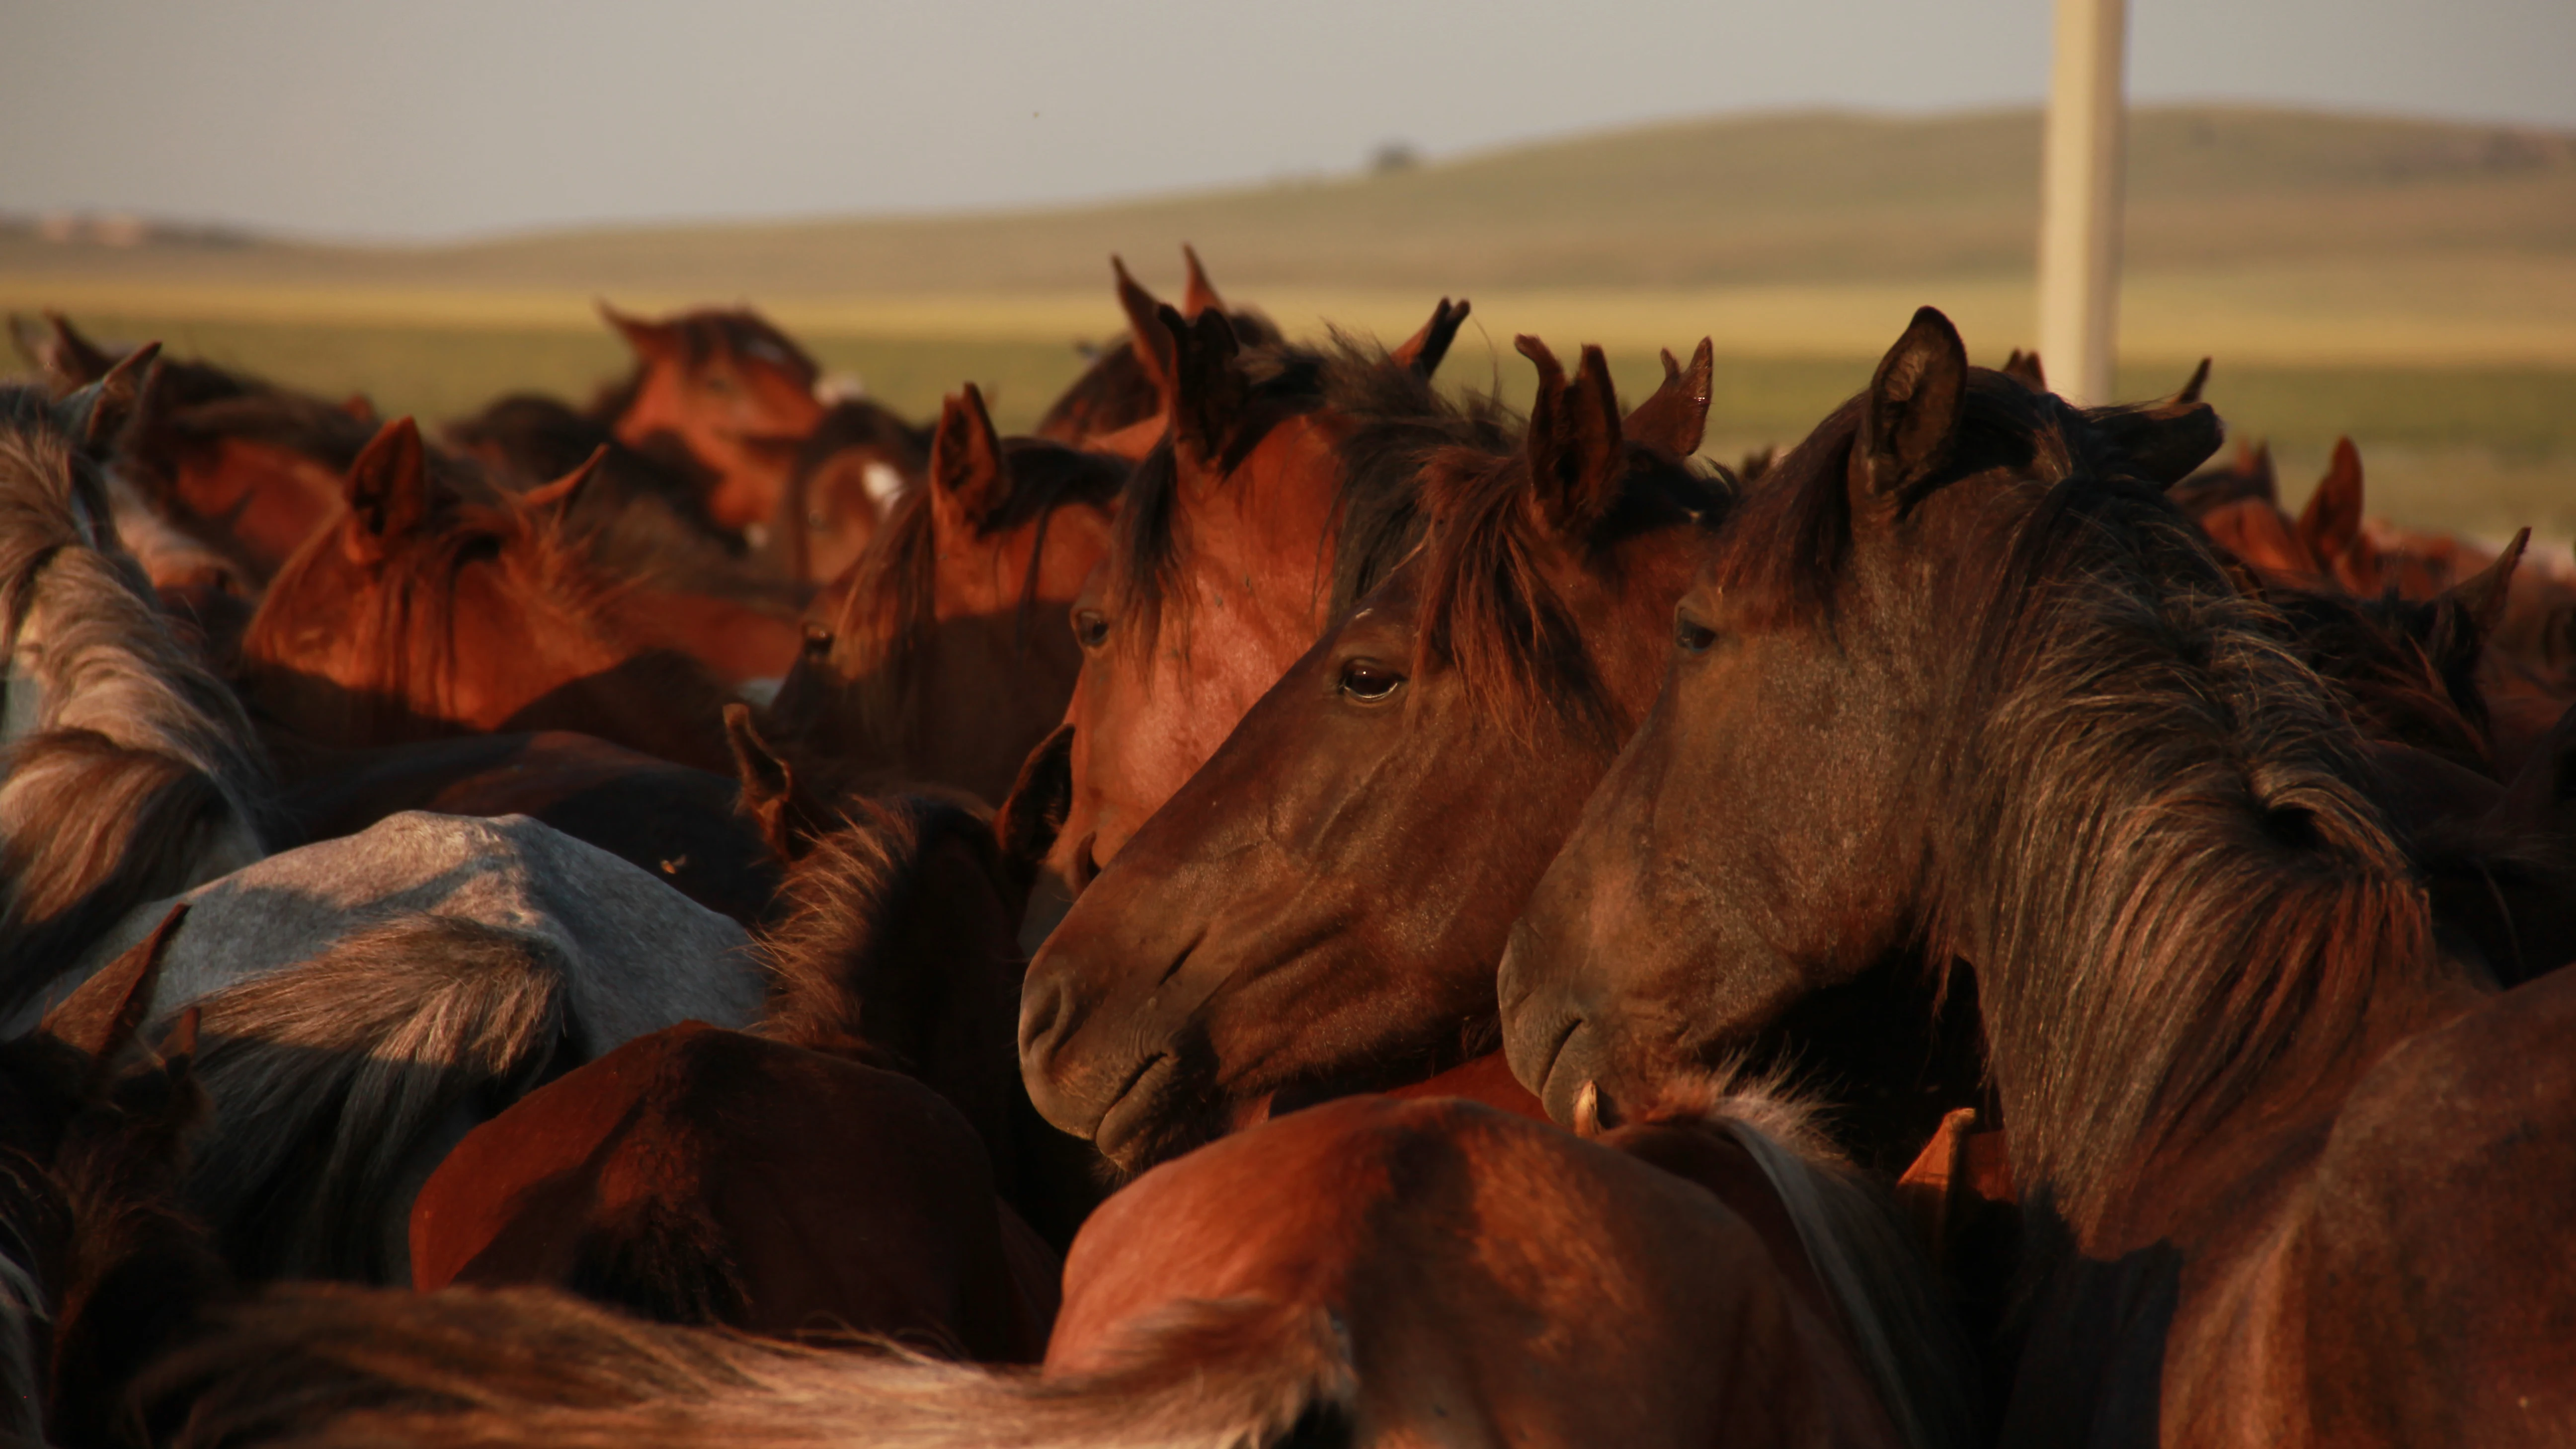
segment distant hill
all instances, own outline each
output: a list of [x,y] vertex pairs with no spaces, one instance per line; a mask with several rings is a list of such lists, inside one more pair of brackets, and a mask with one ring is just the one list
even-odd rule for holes
[[[1375,175],[1009,214],[588,230],[429,248],[358,248],[266,242],[217,248],[149,239],[126,247],[42,240],[31,228],[0,232],[0,275],[333,287],[465,288],[775,298],[922,293],[1065,292],[1100,288],[1105,255],[1120,250],[1165,271],[1175,241],[1194,240],[1230,288],[1621,289],[1987,277],[2026,273],[2034,250],[2040,121],[2032,111],[1903,118],[1808,112],[1679,122],[1496,151]],[[2140,271],[2491,256],[2576,261],[2576,135],[2411,120],[2241,108],[2143,109],[2131,124],[2127,252]]]

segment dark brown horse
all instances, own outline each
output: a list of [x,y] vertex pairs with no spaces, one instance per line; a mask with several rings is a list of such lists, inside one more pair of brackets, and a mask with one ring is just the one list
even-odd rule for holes
[[637,359],[630,379],[604,394],[594,409],[622,442],[649,452],[668,451],[710,474],[705,509],[717,527],[738,531],[768,523],[775,514],[795,455],[822,420],[826,406],[814,394],[821,370],[797,344],[765,319],[746,309],[692,311],[653,321],[622,314],[602,303],[601,314],[624,337]]
[[1192,323],[1166,308],[1156,324],[1171,351],[1166,414],[1177,420],[1137,470],[1106,567],[1089,581],[1073,615],[1083,665],[1067,709],[1062,767],[1032,782],[1053,791],[1061,827],[1025,941],[1034,946],[1068,899],[1209,756],[1253,702],[1420,537],[1417,479],[1423,457],[1440,446],[1507,447],[1512,421],[1489,402],[1450,403],[1429,382],[1468,309],[1443,300],[1423,330],[1392,353],[1347,339],[1324,351],[1278,348],[1246,353],[1222,315],[1205,311]]
[[1705,515],[1723,505],[1723,490],[1680,461],[1696,447],[1706,412],[1707,349],[1623,424],[1601,352],[1587,348],[1573,380],[1535,339],[1521,339],[1541,378],[1525,446],[1516,452],[1457,447],[1427,460],[1427,540],[1262,696],[1232,734],[1092,882],[1032,964],[1023,994],[1022,1072],[1048,1118],[1126,1164],[1147,1163],[1312,1096],[1420,1080],[1493,1047],[1492,976],[1510,918],[1653,693],[1672,600],[1688,581]]
[[1065,622],[1073,598],[1108,547],[1111,512],[1129,471],[1120,460],[1033,439],[1000,440],[974,386],[948,399],[932,443],[928,484],[904,494],[839,591],[839,606],[782,683],[773,714],[790,746],[876,771],[953,786],[997,802],[1008,792],[1023,760],[1059,721],[1082,657]]
[[159,1366],[141,1396],[149,1422],[186,1425],[183,1444],[737,1446],[832,1442],[957,1446],[1512,1443],[1539,1446],[1818,1445],[1926,1449],[1972,1442],[1945,1326],[1922,1267],[1884,1203],[1785,1126],[1777,1109],[1727,1101],[1710,1121],[1661,1123],[1608,1146],[1467,1104],[1360,1098],[1305,1111],[1158,1169],[1121,1194],[1086,1229],[1068,1266],[1068,1296],[1041,1370],[995,1372],[879,1353],[822,1353],[646,1324],[531,1292],[410,1295],[283,1291],[223,1316],[217,1334]]
[[1972,969],[2011,1158],[2032,1234],[2026,1349],[2004,1423],[2005,1443],[2546,1443],[2576,1431],[2576,1310],[2562,1289],[2563,1203],[2576,1192],[2576,978],[2559,971],[2508,993],[2432,951],[2428,910],[2406,851],[2364,789],[2363,747],[2334,692],[2296,658],[2277,617],[2249,602],[2162,491],[2217,443],[2206,407],[2082,412],[1968,363],[1948,320],[1926,308],[1883,361],[1868,391],[1819,427],[1735,513],[1682,604],[1663,693],[1528,907],[1502,973],[1506,1040],[1517,1071],[1564,1118],[1586,1100],[1613,1116],[1899,943]]
[[308,541],[271,584],[242,644],[246,691],[277,723],[320,744],[366,747],[471,732],[569,729],[721,774],[733,769],[721,726],[722,684],[684,652],[653,646],[617,617],[620,586],[596,572],[553,523],[560,495],[533,494],[506,505],[474,504],[432,485],[416,427],[407,418],[387,426],[352,468],[346,483],[351,507],[336,526]]

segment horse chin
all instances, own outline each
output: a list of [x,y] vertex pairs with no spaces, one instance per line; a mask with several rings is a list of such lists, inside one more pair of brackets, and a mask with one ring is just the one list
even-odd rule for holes
[[1140,1172],[1221,1134],[1190,1120],[1190,1114],[1176,1110],[1185,1092],[1178,1055],[1166,1052],[1150,1058],[1126,1087],[1108,1105],[1092,1128],[1093,1147],[1125,1173]]

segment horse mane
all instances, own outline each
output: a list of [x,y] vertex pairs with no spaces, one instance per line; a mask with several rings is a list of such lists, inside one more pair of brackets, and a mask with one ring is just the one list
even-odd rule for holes
[[2376,599],[2358,599],[2288,586],[2264,586],[2260,597],[2285,618],[2309,664],[2346,695],[2348,713],[2369,737],[2408,745],[2487,776],[2496,769],[2487,742],[2488,711],[2473,674],[2446,679],[2430,648],[2444,604],[2407,601],[2392,593]]
[[[0,388],[0,617],[12,652],[43,700],[30,732],[7,744],[8,772],[0,778],[0,877],[7,883],[0,930],[11,968],[0,980],[0,1001],[41,984],[44,969],[136,903],[182,888],[193,851],[225,828],[240,831],[242,847],[257,852],[269,805],[269,764],[239,700],[170,631],[137,564],[117,542],[104,480],[42,394],[32,388]],[[41,637],[28,632],[42,615]]]
[[1753,1158],[1786,1211],[1812,1268],[1846,1328],[1857,1361],[1904,1440],[1913,1449],[1974,1443],[1976,1412],[1966,1389],[1974,1377],[1968,1345],[1942,1294],[1936,1273],[1887,1190],[1840,1153],[1824,1123],[1825,1107],[1789,1088],[1785,1068],[1755,1073],[1739,1058],[1701,1075],[1668,1082],[1639,1115],[1643,1127],[1692,1121],[1727,1133]]
[[[938,552],[931,483],[906,490],[852,567],[851,582],[830,625],[833,636],[827,660],[830,677],[842,683],[855,713],[842,723],[900,757],[910,755],[911,705],[937,628]],[[1034,524],[1036,531],[1021,592],[1014,636],[1023,648],[1032,622],[1048,527],[1056,510],[1071,503],[1108,507],[1128,483],[1129,471],[1123,461],[1034,438],[1012,438],[1002,445],[1010,489],[999,505],[975,524],[979,538],[1003,535]]]
[[[792,866],[781,887],[782,919],[760,937],[772,980],[761,1032],[784,1042],[827,1051],[860,1042],[880,1052],[892,1051],[869,1011],[870,998],[890,985],[887,978],[901,964],[888,958],[902,943],[913,913],[925,904],[918,886],[922,866],[942,844],[961,843],[986,868],[1006,900],[1011,896],[989,819],[956,803],[923,795],[855,799],[845,824],[818,839],[810,851]],[[897,1062],[907,1072],[919,1064]]]
[[1187,1302],[1136,1325],[1106,1368],[1074,1376],[940,1362],[877,1340],[830,1352],[711,1330],[652,1324],[542,1289],[446,1289],[423,1295],[304,1284],[276,1289],[217,1314],[213,1332],[160,1362],[136,1392],[148,1422],[186,1426],[189,1444],[276,1442],[388,1446],[562,1446],[566,1449],[664,1449],[896,1443],[933,1449],[1009,1444],[1191,1444],[1264,1446],[1342,1441],[1357,1388],[1347,1343],[1325,1314],[1304,1305],[1247,1299]]
[[[1961,792],[1935,850],[1943,887],[1933,937],[1945,959],[1967,957],[1975,970],[2017,1177],[2078,1223],[2097,1220],[2143,1157],[2202,1137],[2293,1049],[2331,1051],[2354,1037],[2377,984],[2430,957],[2429,910],[2406,851],[2364,789],[2363,745],[2337,690],[2301,659],[2281,613],[2241,591],[2160,487],[2135,473],[2098,425],[2111,410],[2082,413],[1999,374],[1971,369],[1953,464],[1896,507],[1910,511],[1944,481],[1999,474],[2027,505],[1969,583],[1957,646],[1973,664],[1945,714],[1957,733],[1930,763]],[[1845,407],[1778,465],[1779,477],[1728,531],[1716,572],[1722,586],[1759,588],[1785,608],[1827,602],[1851,538],[1846,460],[1858,427],[1859,403]]]
[[[1450,447],[1432,455],[1424,465],[1423,491],[1433,518],[1422,566],[1415,673],[1442,665],[1457,672],[1480,709],[1520,733],[1548,713],[1615,744],[1624,727],[1565,601],[1540,564],[1541,551],[1555,547],[1539,515],[1525,453]],[[1707,475],[1642,445],[1628,444],[1629,466],[1618,499],[1579,546],[1596,562],[1624,539],[1687,519],[1712,529],[1731,506],[1735,480],[1721,470]]]
[[[1225,474],[1237,469],[1282,421],[1311,412],[1331,409],[1354,423],[1337,448],[1343,475],[1330,534],[1319,543],[1317,578],[1331,617],[1348,610],[1419,544],[1423,530],[1419,479],[1424,460],[1445,447],[1501,453],[1517,442],[1521,420],[1497,400],[1481,393],[1454,400],[1377,344],[1334,330],[1324,349],[1279,345],[1241,355],[1251,384],[1214,461]],[[1106,584],[1120,621],[1122,648],[1149,654],[1167,625],[1185,625],[1191,597],[1182,588],[1177,536],[1179,473],[1169,434],[1139,464],[1122,506]],[[1326,549],[1333,562],[1327,578],[1323,566]]]

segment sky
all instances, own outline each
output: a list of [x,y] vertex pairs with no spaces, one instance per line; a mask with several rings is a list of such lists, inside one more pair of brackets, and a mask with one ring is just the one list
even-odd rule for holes
[[[0,211],[117,210],[326,238],[423,241],[598,223],[903,213],[1055,203],[1347,172],[1391,140],[1435,158],[1543,137],[1671,118],[1810,106],[1910,112],[2037,103],[2046,87],[2048,0],[1476,0],[977,0],[834,4],[792,0],[0,0]],[[2576,128],[2576,0],[2131,0],[2130,83],[2134,101],[2232,100]]]

